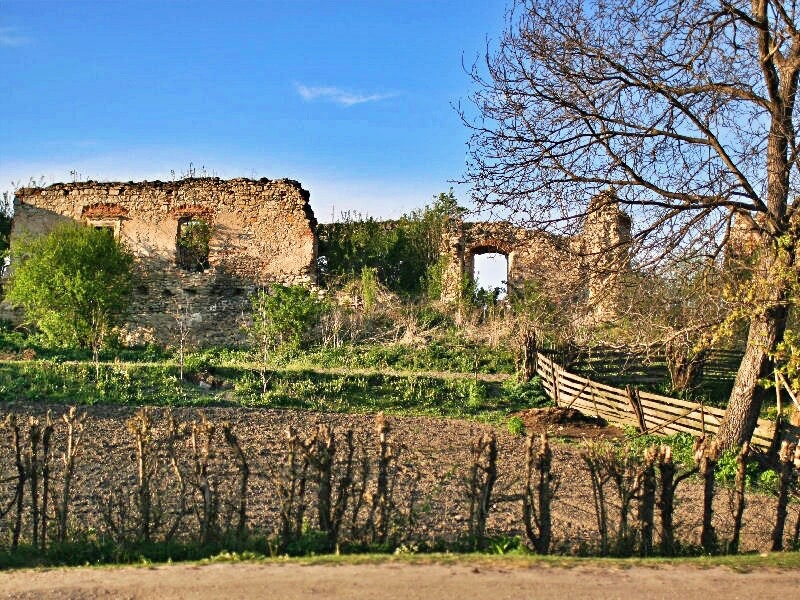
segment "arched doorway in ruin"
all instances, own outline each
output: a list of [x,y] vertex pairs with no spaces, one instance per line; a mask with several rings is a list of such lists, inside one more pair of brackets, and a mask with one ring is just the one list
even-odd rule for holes
[[497,240],[482,240],[481,242],[471,245],[465,253],[465,272],[476,285],[476,289],[481,288],[491,292],[498,288],[500,292],[499,298],[505,297],[508,289],[508,283],[511,279],[513,256],[513,250],[509,245]]

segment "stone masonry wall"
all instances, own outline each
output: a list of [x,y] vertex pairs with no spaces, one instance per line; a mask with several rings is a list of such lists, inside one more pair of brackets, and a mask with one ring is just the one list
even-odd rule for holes
[[533,281],[546,297],[557,303],[568,303],[592,321],[612,321],[617,314],[621,277],[630,266],[631,218],[619,208],[616,198],[607,193],[598,196],[590,202],[582,234],[574,237],[559,237],[537,230],[519,227],[507,222],[453,222],[444,237],[442,251],[449,259],[444,273],[442,300],[450,303],[458,298],[461,283],[466,275],[474,278],[474,256],[489,252],[504,254],[509,262],[507,284],[509,292],[522,290],[526,282]]
[[[190,337],[199,345],[234,344],[242,340],[241,324],[248,310],[249,297],[256,288],[275,282],[287,284],[315,284],[316,247],[315,218],[309,204],[309,193],[293,180],[193,178],[172,182],[107,183],[87,182],[53,185],[46,188],[26,188],[17,191],[11,243],[20,235],[47,233],[60,222],[71,220],[95,226],[110,227],[137,258],[139,277],[126,330],[130,342],[174,343],[177,335],[177,313],[189,313]],[[201,219],[211,227],[208,268],[200,272],[191,272],[179,266],[177,260],[178,225],[185,219]]]
[[527,281],[534,281],[547,296],[555,300],[561,297],[565,291],[573,292],[580,289],[583,279],[581,266],[570,249],[569,241],[539,231],[518,227],[506,222],[455,222],[444,239],[443,253],[450,257],[444,276],[442,301],[453,302],[458,296],[460,283],[465,276],[474,276],[474,256],[486,253],[499,253],[506,256],[508,262],[507,285],[509,291],[521,291]]
[[581,243],[581,257],[585,264],[588,278],[588,302],[595,320],[603,322],[612,320],[619,314],[620,298],[625,273],[630,269],[631,235],[632,222],[630,216],[621,210],[615,197],[607,192],[594,197],[589,205]]

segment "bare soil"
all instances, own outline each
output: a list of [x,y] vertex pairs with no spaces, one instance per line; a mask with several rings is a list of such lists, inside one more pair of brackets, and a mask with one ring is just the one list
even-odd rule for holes
[[[391,416],[389,420],[401,470],[395,492],[398,511],[414,518],[394,534],[413,551],[414,544],[437,543],[446,545],[466,535],[469,509],[465,483],[470,465],[470,442],[479,438],[488,425],[459,420]],[[310,432],[317,423],[329,423],[338,433],[350,428],[367,449],[377,446],[374,415],[330,414],[302,411],[234,408],[207,408],[202,411],[214,422],[230,421],[250,462],[249,526],[268,534],[274,533],[278,508],[273,478],[277,459],[283,451],[284,432],[289,425],[301,432]],[[585,437],[611,437],[621,432],[578,415],[546,410],[522,415],[531,432],[547,430],[555,434],[553,468],[560,483],[553,506],[554,553],[579,554],[596,547],[598,538],[593,497],[589,475],[580,456],[582,445],[576,440]],[[73,515],[82,530],[103,532],[106,527],[100,510],[114,494],[131,490],[136,477],[133,442],[124,423],[137,409],[117,406],[86,406],[88,416],[84,448],[73,485],[74,489]],[[524,439],[497,427],[499,477],[487,530],[488,536],[524,536],[519,501],[503,502],[501,498],[519,493],[523,475]],[[775,510],[773,498],[751,494],[745,511],[741,551],[762,551],[768,549]],[[678,526],[678,539],[690,544],[698,544],[701,522],[702,491],[699,482],[689,479],[679,486],[675,521]],[[8,433],[0,433],[0,500],[12,497],[14,463]],[[228,453],[221,446],[211,467],[221,491],[237,489],[236,471]],[[721,539],[729,538],[732,530],[731,491],[722,488],[716,496],[714,524]],[[57,420],[67,407],[21,403],[2,403],[0,421],[10,412],[23,416],[43,414],[49,407]],[[198,419],[199,410],[178,407],[171,412],[178,421],[189,422]],[[167,409],[152,409],[160,428],[165,426]],[[796,508],[792,508],[788,523],[794,524]],[[171,472],[167,464],[162,472],[167,481]],[[231,513],[229,504],[222,507],[223,517]],[[56,434],[56,456],[60,451],[59,438]],[[616,515],[613,501],[608,513]]]
[[569,569],[545,567],[522,568],[461,564],[412,565],[401,563],[370,565],[317,565],[245,563],[241,564],[175,565],[146,568],[88,568],[0,573],[0,598],[20,600],[109,599],[138,599],[157,598],[164,600],[195,598],[231,600],[241,598],[280,598],[286,600],[401,598],[408,600],[452,599],[465,600],[492,598],[497,600],[527,598],[680,598],[684,600],[715,598],[794,598],[800,586],[800,572],[765,569],[743,574],[721,567],[700,569],[688,566],[634,567],[625,569],[590,566]]
[[546,431],[550,435],[574,440],[589,439],[618,439],[623,437],[623,431],[619,428],[611,426],[602,418],[586,415],[573,408],[561,407],[548,407],[531,409],[517,413],[524,423],[527,431],[536,432]]

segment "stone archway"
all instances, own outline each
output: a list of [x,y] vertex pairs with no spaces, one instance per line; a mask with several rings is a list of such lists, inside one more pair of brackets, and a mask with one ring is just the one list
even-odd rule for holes
[[464,271],[465,275],[469,276],[473,282],[477,282],[475,259],[479,256],[490,255],[499,255],[504,257],[505,261],[505,273],[503,279],[507,291],[512,275],[512,265],[513,249],[508,244],[498,240],[487,239],[485,240],[480,240],[465,251],[464,264]]
[[441,252],[446,261],[443,274],[441,299],[445,302],[455,302],[461,299],[465,278],[474,277],[475,255],[492,252],[507,256],[507,293],[523,290],[527,282],[533,282],[554,301],[584,305],[595,318],[608,321],[615,314],[619,284],[619,274],[628,269],[630,260],[631,220],[619,207],[613,197],[601,196],[590,203],[589,213],[582,232],[571,236],[559,236],[542,230],[530,229],[507,222],[471,222],[453,221],[443,236]]
[[516,256],[523,239],[527,234],[526,230],[501,222],[489,222],[485,223],[460,223],[450,233],[445,242],[445,253],[451,257],[443,278],[442,300],[455,301],[460,295],[465,278],[475,279],[475,256],[492,253],[506,257],[506,269],[505,278],[507,290],[512,288],[518,278]]

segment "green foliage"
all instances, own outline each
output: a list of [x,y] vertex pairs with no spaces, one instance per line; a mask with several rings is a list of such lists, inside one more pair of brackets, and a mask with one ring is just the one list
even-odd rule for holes
[[443,312],[428,304],[417,305],[412,307],[412,315],[421,329],[425,330],[437,327],[450,328],[454,328],[454,321],[452,315]]
[[208,257],[211,234],[211,229],[207,223],[199,219],[192,219],[181,224],[179,231],[177,242],[179,262],[182,267],[191,271],[202,271],[209,267]]
[[179,382],[177,366],[168,364],[156,365],[142,365],[103,363],[96,369],[88,363],[61,362],[48,360],[38,361],[0,362],[0,397],[11,400],[20,398],[51,403],[102,404],[116,404],[139,405],[147,404],[166,405],[192,405],[206,399],[195,386],[184,386]]
[[[512,374],[515,369],[515,354],[511,349],[504,347],[494,348],[469,342],[456,336],[449,336],[442,338],[434,339],[420,348],[399,343],[387,344],[343,344],[336,348],[328,347],[311,348],[290,362],[283,362],[285,366],[332,368],[374,369],[393,369],[401,371],[416,370],[488,374],[497,373]],[[436,322],[439,318],[436,313],[431,313],[432,322]]]
[[467,389],[467,407],[471,410],[477,410],[481,408],[485,405],[487,398],[487,393],[486,388],[482,381],[473,379],[468,380]]
[[[4,353],[20,354],[27,349],[33,350],[37,358],[58,361],[82,361],[94,358],[91,349],[72,347],[53,347],[46,336],[40,333],[27,333],[21,329],[15,329],[10,322],[0,320],[0,348]],[[127,362],[156,362],[168,360],[172,357],[172,353],[164,348],[153,344],[142,346],[120,347],[115,344],[110,343],[99,352],[98,360],[117,360]],[[215,356],[227,350],[221,349],[215,349],[211,351]],[[110,342],[117,341],[111,338]]]
[[642,456],[645,450],[653,446],[667,445],[671,447],[673,460],[676,463],[686,466],[690,466],[694,465],[694,437],[690,434],[682,432],[667,436],[663,436],[655,434],[647,434],[641,435],[634,427],[626,427],[625,432],[625,443],[633,453]]
[[556,304],[540,283],[534,280],[529,280],[522,287],[512,291],[509,295],[508,300],[519,325],[520,329],[534,330],[541,341],[549,341],[553,343],[562,343],[566,341],[565,334],[570,334],[568,312]]
[[448,264],[448,257],[444,256],[440,256],[436,261],[428,265],[423,280],[422,287],[428,299],[434,301],[440,299],[443,291],[444,279],[445,270]]
[[540,408],[554,405],[552,399],[548,396],[543,387],[541,377],[533,377],[530,382],[522,382],[515,377],[511,377],[505,380],[502,385],[504,394],[512,404],[533,408]]
[[431,205],[403,216],[397,221],[380,221],[346,213],[341,222],[319,225],[318,230],[320,262],[319,270],[322,281],[329,285],[340,279],[360,276],[365,268],[373,270],[379,281],[394,292],[417,296],[430,287],[441,286],[441,278],[439,274],[438,284],[432,278],[433,269],[439,260],[441,242],[447,219],[460,217],[464,212],[451,191],[437,196]]
[[371,313],[376,304],[377,300],[378,288],[376,270],[375,268],[363,267],[361,273],[361,287],[364,312]]
[[800,389],[800,335],[793,330],[786,329],[783,341],[777,345],[776,350],[772,357],[775,361],[779,371],[785,376],[792,389],[796,390]]
[[4,255],[8,249],[9,245],[9,240],[12,222],[12,216],[13,202],[9,192],[3,192],[2,197],[2,202],[0,202],[0,258]]
[[521,436],[525,435],[525,425],[521,418],[517,416],[513,416],[508,419],[506,426],[509,434],[516,436]]
[[488,307],[493,308],[497,306],[501,290],[498,287],[490,290],[480,287],[475,289],[473,296],[473,303],[478,307]]
[[[671,447],[674,462],[687,468],[694,466],[694,437],[687,433],[679,433],[667,436],[661,436],[654,434],[641,435],[635,428],[629,427],[626,431],[626,445],[631,453],[641,456],[648,447],[659,445],[667,445]],[[763,470],[758,461],[750,460],[746,468],[746,481],[748,488],[770,493],[774,491],[777,480],[777,476],[773,470]],[[734,485],[738,468],[737,462],[739,449],[723,451],[718,460],[715,475],[715,480],[721,484],[730,486]]]
[[768,469],[758,475],[758,482],[757,486],[759,489],[773,493],[777,493],[779,481],[779,477],[776,471]]
[[[738,467],[738,449],[724,451],[718,459],[715,478],[718,482],[729,485],[735,484]],[[749,461],[746,467],[745,475],[748,488],[760,488],[762,472],[758,461]],[[767,473],[772,471],[764,471]]]
[[440,377],[420,375],[358,374],[345,374],[293,369],[272,369],[268,371],[269,389],[264,391],[258,369],[246,362],[221,366],[207,353],[189,353],[186,360],[190,372],[204,371],[220,382],[220,388],[209,391],[201,389],[191,377],[181,383],[178,374],[178,365],[173,363],[100,363],[97,375],[90,362],[63,362],[50,360],[0,361],[0,399],[13,400],[21,398],[50,403],[194,406],[234,405],[297,409],[330,412],[371,412],[475,419],[505,425],[508,414],[529,407],[518,398],[505,393],[503,385],[495,382],[477,381],[472,377]]
[[285,550],[290,556],[312,556],[329,553],[332,550],[327,533],[305,526],[297,538],[290,541]]
[[45,335],[49,343],[56,346],[73,346],[98,349],[107,341],[112,328],[121,322],[128,305],[133,283],[133,257],[121,244],[105,231],[67,223],[45,236],[16,242],[12,252],[12,273],[6,290],[6,300],[14,305],[23,307],[27,318]]
[[487,549],[489,554],[498,555],[506,555],[510,553],[519,553],[524,547],[522,540],[519,536],[499,536],[490,538],[487,541]]
[[276,284],[265,290],[260,290],[250,299],[253,312],[253,320],[248,332],[252,340],[256,341],[261,348],[264,343],[272,350],[286,354],[290,354],[304,347],[310,339],[313,330],[324,310],[324,304],[310,289],[300,286],[287,286]]

